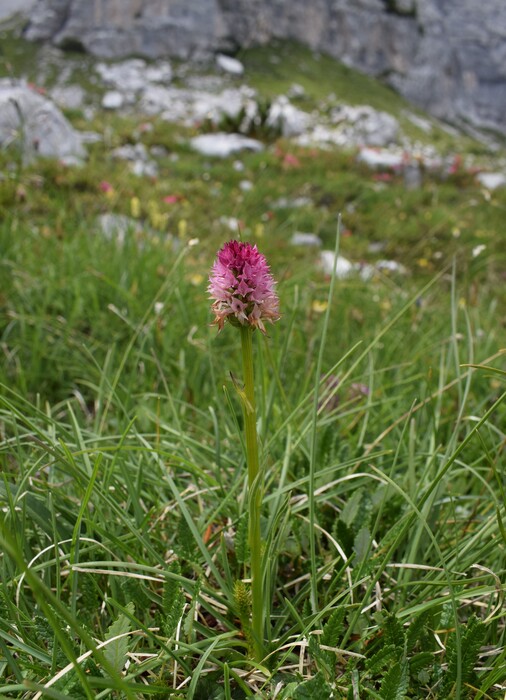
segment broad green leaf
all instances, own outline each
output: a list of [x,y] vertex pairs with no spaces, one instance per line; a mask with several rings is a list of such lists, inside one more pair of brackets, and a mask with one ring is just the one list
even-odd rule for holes
[[[123,670],[127,656],[129,641],[129,636],[125,636],[116,639],[104,647],[104,655],[115,671],[119,673]],[[104,639],[108,640],[129,632],[131,628],[130,620],[125,614],[121,613],[115,621],[110,626]],[[134,602],[129,602],[126,607],[127,611],[133,615],[135,609]]]

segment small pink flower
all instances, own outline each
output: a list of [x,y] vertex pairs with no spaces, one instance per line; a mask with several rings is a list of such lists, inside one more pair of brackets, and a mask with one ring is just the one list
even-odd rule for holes
[[99,188],[101,192],[107,193],[113,190],[113,186],[107,181],[104,180],[99,183]]
[[463,160],[461,155],[458,154],[454,156],[454,157],[452,165],[450,166],[448,170],[449,174],[457,174],[462,168],[463,164]]
[[218,253],[210,275],[208,291],[214,301],[212,308],[215,315],[214,323],[218,325],[219,331],[223,328],[225,321],[230,320],[233,324],[248,325],[259,328],[261,332],[265,334],[264,320],[273,322],[281,318],[278,310],[279,302],[275,289],[275,284],[265,257],[257,251],[257,246],[233,240],[224,245]]
[[180,195],[175,194],[173,195],[168,195],[163,198],[163,202],[167,204],[174,204],[178,203],[181,199]]
[[390,173],[374,173],[372,177],[375,181],[384,182],[391,182],[393,179],[393,175]]
[[350,399],[356,399],[362,397],[367,397],[370,393],[370,389],[366,384],[360,383],[352,383],[349,389],[349,393]]
[[299,168],[301,164],[299,159],[294,155],[293,154],[287,153],[284,157],[282,163],[283,166],[287,168]]

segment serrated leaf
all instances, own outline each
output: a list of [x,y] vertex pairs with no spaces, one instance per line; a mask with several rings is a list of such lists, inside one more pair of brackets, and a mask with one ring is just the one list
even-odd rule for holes
[[327,622],[323,627],[322,634],[320,640],[320,644],[324,646],[336,647],[341,636],[345,612],[344,606],[341,606],[333,611]]
[[[116,639],[104,647],[104,656],[116,672],[119,673],[123,670],[127,656],[129,641],[128,635],[123,637]],[[128,633],[131,628],[130,620],[125,614],[121,613],[115,621],[110,626],[105,636],[106,640],[112,639],[120,635]],[[131,601],[125,607],[128,612],[133,616],[135,608]]]
[[385,700],[405,700],[408,687],[408,667],[406,662],[394,664],[386,674],[381,685],[381,697]]
[[[171,637],[176,629],[183,613],[185,598],[180,583],[176,580],[171,578],[166,580],[164,586],[162,599],[163,617],[162,628],[164,633],[167,638]],[[169,568],[172,574],[181,575],[181,569],[178,561],[174,561]]]
[[356,556],[355,559],[356,563],[361,563],[366,557],[369,554],[370,548],[371,535],[368,527],[362,527],[358,532],[354,540],[353,548]]
[[251,640],[251,626],[250,622],[251,604],[251,592],[247,585],[241,580],[237,580],[234,584],[234,601],[236,605],[238,617],[239,617],[243,631],[249,643]]
[[393,543],[399,540],[399,536],[402,536],[405,525],[403,518],[398,518],[391,526],[389,530],[386,532],[381,541],[379,550],[377,550],[376,554],[383,553],[389,550]]
[[405,640],[405,633],[403,627],[395,615],[389,613],[385,618],[382,630],[383,632],[386,644],[393,644],[398,648],[404,650]]
[[137,611],[144,610],[150,607],[151,601],[146,592],[146,586],[138,579],[129,577],[125,577],[121,584],[121,589],[126,600],[134,602]]
[[202,584],[201,579],[198,579],[195,584],[192,601],[188,612],[185,617],[183,628],[184,632],[188,639],[192,638],[194,633],[193,628],[196,608]]
[[[80,586],[80,610],[87,613],[86,617],[89,619],[93,617],[100,605],[99,599],[97,582],[92,575],[81,575],[79,582]],[[125,581],[129,581],[134,580],[129,577],[125,577]],[[125,596],[125,600],[132,600],[131,596]]]
[[303,620],[307,620],[311,617],[312,613],[311,603],[308,597],[304,601],[302,609],[302,618]]
[[362,499],[363,493],[361,489],[357,489],[351,496],[345,505],[341,513],[341,520],[349,527],[351,527],[356,518],[358,514]]
[[[410,651],[419,643],[423,651],[429,651],[426,649],[427,643],[427,638],[433,626],[433,614],[431,610],[427,610],[418,616],[409,626],[406,633],[407,645],[407,650]],[[430,635],[430,639],[432,640],[432,635]]]
[[453,626],[454,622],[454,614],[453,607],[451,602],[446,602],[442,607],[440,619],[439,624],[439,629],[445,629]]
[[320,645],[316,636],[312,635],[309,637],[307,650],[309,655],[317,662],[322,659],[322,653],[320,649]]
[[462,645],[463,655],[462,664],[464,677],[468,678],[473,671],[478,657],[479,651],[484,640],[486,630],[484,622],[480,620],[474,615],[468,621],[465,631],[462,637]]
[[347,555],[351,555],[353,546],[353,533],[352,529],[347,526],[343,521],[343,520],[339,518],[335,521],[332,534],[334,538],[338,541],[343,549]]
[[248,518],[246,512],[240,519],[238,523],[234,541],[235,547],[235,553],[238,563],[243,564],[248,560],[249,545],[248,542]]
[[315,677],[298,685],[292,696],[294,700],[330,700],[332,697],[332,690],[326,682],[323,673],[319,671]]
[[177,536],[174,546],[174,548],[180,557],[185,560],[190,561],[194,561],[197,546],[193,534],[189,525],[185,518],[181,518],[178,525]]
[[[462,682],[466,682],[473,673],[479,650],[483,642],[486,630],[484,623],[473,615],[469,619],[465,628],[460,637],[460,674]],[[459,651],[457,647],[456,634],[452,633],[449,637],[446,651],[448,668],[444,678],[443,689],[446,693],[450,693],[457,682],[457,677],[459,665],[458,660],[458,655]]]
[[409,664],[411,673],[415,674],[431,665],[434,661],[434,654],[430,652],[424,651],[411,657]]
[[399,650],[394,644],[389,644],[384,646],[370,658],[366,661],[366,668],[373,677],[376,674],[382,669],[391,664],[399,661]]
[[194,700],[224,700],[225,696],[225,692],[222,684],[220,684],[218,673],[212,673],[207,676],[201,677],[198,682],[193,696]]

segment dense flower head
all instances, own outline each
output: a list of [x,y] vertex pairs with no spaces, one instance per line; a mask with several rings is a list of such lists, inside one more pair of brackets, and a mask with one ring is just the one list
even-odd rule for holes
[[279,302],[275,289],[275,283],[264,255],[258,252],[256,245],[232,240],[224,245],[218,253],[210,275],[208,291],[214,301],[212,308],[215,315],[214,321],[221,331],[226,320],[245,326],[257,327],[265,334],[264,320],[272,322],[280,318],[278,310]]

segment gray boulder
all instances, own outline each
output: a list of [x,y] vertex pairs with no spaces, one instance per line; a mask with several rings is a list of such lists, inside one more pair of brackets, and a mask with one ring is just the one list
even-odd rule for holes
[[210,51],[216,39],[227,34],[218,0],[206,0],[190,3],[185,0],[37,0],[31,16],[31,21],[26,31],[27,38],[36,40],[49,39],[62,46],[81,46],[93,54],[106,58],[114,58],[122,56],[137,55],[153,58],[168,55],[186,58],[192,53]]
[[0,22],[7,18],[17,13],[21,13],[25,16],[32,8],[33,10],[34,0],[2,0],[0,3]]
[[53,38],[61,28],[67,17],[70,6],[69,0],[51,0],[47,2],[39,0],[35,0],[30,16],[30,22],[27,33],[27,38],[37,41]]
[[86,155],[79,133],[75,131],[55,104],[23,83],[14,83],[8,80],[0,81],[0,147],[4,148],[18,146],[25,161],[30,161],[39,156],[56,158],[68,164],[79,164]]
[[86,94],[84,89],[79,85],[57,85],[51,90],[50,95],[53,101],[61,107],[69,109],[81,109],[84,105]]

